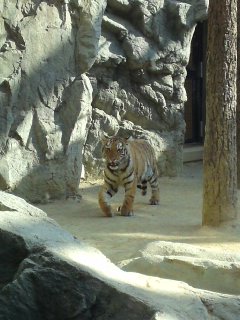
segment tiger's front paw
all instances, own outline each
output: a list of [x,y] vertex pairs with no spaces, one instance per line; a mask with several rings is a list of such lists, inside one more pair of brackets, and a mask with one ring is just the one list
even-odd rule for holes
[[107,217],[114,217],[114,213],[110,212],[104,215]]
[[134,214],[133,215],[133,210],[129,210],[129,209],[123,206],[123,207],[120,208],[121,217],[122,216],[133,216]]
[[149,200],[149,204],[152,205],[159,205],[159,200],[157,199],[152,198]]
[[103,211],[104,215],[107,217],[113,217],[114,215],[111,210],[111,208],[112,207],[108,206],[104,208]]

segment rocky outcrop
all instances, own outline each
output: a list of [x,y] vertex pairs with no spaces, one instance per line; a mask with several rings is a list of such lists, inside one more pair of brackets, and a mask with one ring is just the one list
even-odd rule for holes
[[139,319],[154,320],[180,319],[207,320],[213,319],[238,320],[240,310],[240,297],[204,291],[192,288],[185,283],[125,272],[116,267],[99,251],[84,244],[62,229],[51,219],[47,218],[45,213],[33,207],[17,197],[0,192],[0,270],[1,274],[0,287],[0,318],[9,320],[38,319],[92,319],[106,320],[110,318],[114,320],[127,319],[132,320]]
[[[34,202],[45,201],[52,197],[58,198],[77,194],[81,173],[83,148],[91,118],[92,88],[88,77],[83,73],[89,69],[97,52],[97,48],[102,12],[105,7],[105,1],[94,1],[90,8],[84,7],[77,1],[71,1],[68,6],[65,1],[1,1],[0,29],[2,34],[0,48],[1,70],[0,93],[0,151],[1,155],[0,164],[0,188],[14,190],[14,192]],[[96,19],[91,18],[95,15]]]
[[197,21],[206,18],[207,1],[154,1],[140,1],[100,0],[86,1],[70,0],[64,1],[18,0],[8,1],[2,0],[0,6],[0,105],[0,189],[12,191],[34,202],[46,201],[50,198],[77,196],[84,154],[84,163],[88,174],[99,174],[102,167],[100,137],[102,133],[128,135],[147,138],[155,146],[161,174],[175,175],[182,167],[182,147],[184,135],[183,105],[187,98],[184,85],[192,35]]
[[102,131],[110,135],[118,134],[149,139],[154,147],[157,156],[160,174],[175,175],[182,169],[182,149],[185,127],[183,115],[184,111],[184,103],[187,99],[184,83],[186,76],[186,66],[189,60],[191,39],[197,22],[206,18],[208,1],[173,1],[169,0],[163,1],[128,1],[110,0],[103,17],[102,30],[97,58],[90,72],[93,89],[93,112],[92,121],[85,148],[85,158],[84,163],[88,172],[98,173],[101,166],[101,154],[100,149]]
[[180,243],[176,243],[161,241],[156,241],[151,243],[150,243],[131,259],[120,262],[119,265],[125,271],[139,272],[144,274],[177,280],[184,281],[193,286],[198,288],[228,293],[231,294],[240,294],[240,281],[238,275],[240,272],[240,254],[222,253],[217,253],[207,249],[200,248],[196,246]]

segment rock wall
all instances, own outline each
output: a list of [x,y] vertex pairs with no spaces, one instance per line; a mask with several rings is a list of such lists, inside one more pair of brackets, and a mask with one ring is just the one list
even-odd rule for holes
[[85,163],[87,170],[97,174],[101,166],[100,137],[103,131],[111,136],[118,133],[122,135],[147,138],[153,145],[157,155],[160,174],[175,175],[182,169],[182,148],[184,140],[185,125],[184,118],[184,103],[187,99],[184,83],[186,76],[186,68],[190,54],[190,44],[197,21],[206,18],[208,1],[179,1],[165,0],[136,1],[110,0],[103,17],[101,37],[99,43],[99,51],[94,64],[89,73],[93,84],[93,110],[92,121],[85,148]]
[[[35,202],[46,200],[50,197],[59,198],[63,196],[76,195],[81,175],[83,147],[86,139],[86,134],[91,120],[92,108],[92,87],[88,77],[84,74],[91,66],[97,53],[97,45],[99,36],[101,16],[105,6],[104,1],[93,1],[91,7],[87,7],[84,2],[72,1],[67,5],[66,1],[16,1],[1,1],[0,29],[2,34],[0,48],[1,70],[0,99],[1,103],[0,116],[0,144],[1,148],[0,173],[0,189],[11,188],[15,193]],[[92,10],[94,10],[95,19],[92,18]]]
[[86,1],[70,0],[2,0],[0,6],[0,189],[12,191],[33,202],[46,201],[50,198],[60,198],[78,195],[78,188],[84,161],[87,173],[98,175],[102,165],[100,147],[100,137],[103,132],[111,135],[116,133],[148,138],[154,146],[157,154],[161,174],[175,175],[181,168],[184,132],[183,107],[187,97],[184,87],[191,40],[196,22],[206,17],[207,7],[207,0],[171,1],[99,0]]

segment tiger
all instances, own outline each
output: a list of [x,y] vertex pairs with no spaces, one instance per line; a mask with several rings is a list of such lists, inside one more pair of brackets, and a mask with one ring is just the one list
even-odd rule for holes
[[142,139],[124,138],[117,136],[107,137],[109,136],[102,136],[102,153],[105,161],[104,176],[104,183],[100,189],[98,196],[99,205],[105,216],[110,217],[114,216],[109,201],[118,191],[119,186],[125,187],[125,195],[123,203],[119,210],[121,216],[133,216],[133,204],[137,187],[142,190],[142,195],[146,195],[147,191],[147,183],[150,184],[152,193],[149,203],[152,205],[158,205],[160,200],[158,180],[158,174],[157,163],[154,150],[150,144],[146,140]]

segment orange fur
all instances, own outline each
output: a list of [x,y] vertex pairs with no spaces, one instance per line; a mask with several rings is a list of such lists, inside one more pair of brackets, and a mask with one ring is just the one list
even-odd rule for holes
[[119,185],[125,187],[125,196],[121,210],[121,216],[129,216],[133,214],[133,204],[137,187],[142,188],[142,195],[145,195],[147,190],[147,183],[150,183],[152,191],[152,195],[150,199],[150,204],[155,205],[159,203],[158,171],[154,151],[150,144],[146,140],[140,139],[125,139],[116,136],[103,139],[103,156],[106,160],[106,164],[104,172],[104,183],[99,192],[99,205],[105,215],[109,217],[114,215],[108,202],[108,198],[113,196],[118,190]]

